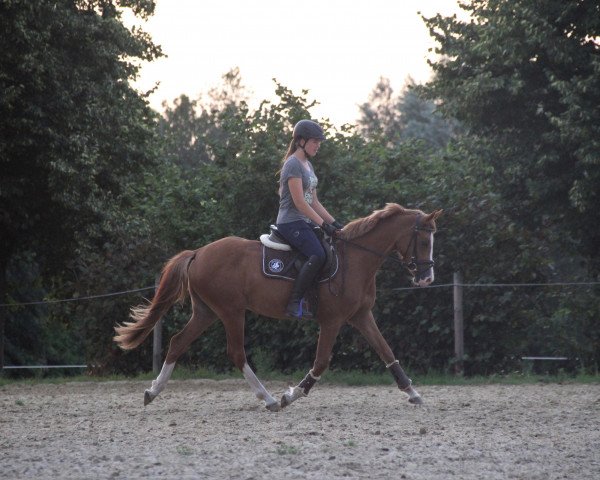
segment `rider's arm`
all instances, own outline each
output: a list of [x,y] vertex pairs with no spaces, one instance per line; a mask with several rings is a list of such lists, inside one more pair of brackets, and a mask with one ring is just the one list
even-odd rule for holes
[[319,216],[327,222],[331,224],[335,221],[334,217],[330,214],[320,202],[317,195],[317,191],[316,188],[313,192],[313,201],[311,206]]
[[288,186],[295,206],[301,214],[307,217],[319,226],[323,224],[324,219],[306,202],[302,185],[302,179],[298,177],[292,177],[288,179]]

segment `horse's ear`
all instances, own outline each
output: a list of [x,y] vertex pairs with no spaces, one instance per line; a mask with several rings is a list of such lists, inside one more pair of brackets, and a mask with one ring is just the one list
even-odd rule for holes
[[429,222],[430,221],[434,221],[443,213],[443,209],[439,209],[429,214],[425,217],[425,221]]

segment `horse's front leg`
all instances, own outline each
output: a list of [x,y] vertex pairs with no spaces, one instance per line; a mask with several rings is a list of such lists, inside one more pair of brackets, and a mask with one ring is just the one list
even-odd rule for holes
[[284,408],[303,396],[307,396],[311,389],[320,378],[321,374],[328,368],[332,350],[339,330],[339,325],[329,326],[325,326],[321,325],[315,361],[313,367],[299,384],[293,387],[289,387],[288,391],[283,394],[281,401],[281,407]]
[[279,411],[281,408],[280,403],[270,394],[257,377],[246,361],[241,369],[245,378],[251,387],[257,398],[265,402],[265,407],[270,411]]
[[315,376],[312,368],[301,382],[297,385],[293,387],[291,385],[288,389],[283,395],[281,399],[281,407],[284,408],[291,404],[299,398],[308,395],[311,389],[320,378],[320,376]]
[[221,316],[226,331],[227,343],[227,354],[236,367],[240,370],[257,398],[264,401],[267,409],[271,411],[279,411],[281,408],[280,404],[266,389],[247,362],[244,346],[244,314],[236,315]]
[[408,377],[395,357],[387,342],[383,337],[374,319],[372,312],[369,310],[360,312],[348,322],[357,329],[367,340],[374,349],[390,371],[396,382],[399,389],[407,394],[409,402],[416,405],[420,405],[423,403],[421,397],[412,385],[412,381]]

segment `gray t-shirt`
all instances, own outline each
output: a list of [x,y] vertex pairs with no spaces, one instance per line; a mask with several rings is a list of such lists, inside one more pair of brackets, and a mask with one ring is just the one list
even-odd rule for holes
[[318,179],[314,172],[312,164],[308,160],[309,171],[304,167],[299,159],[292,155],[285,162],[282,168],[280,178],[280,201],[279,210],[276,223],[288,223],[299,220],[310,221],[307,217],[301,214],[294,204],[288,183],[289,178],[302,178],[302,185],[306,202],[310,205],[313,201],[313,193],[316,188],[318,183]]

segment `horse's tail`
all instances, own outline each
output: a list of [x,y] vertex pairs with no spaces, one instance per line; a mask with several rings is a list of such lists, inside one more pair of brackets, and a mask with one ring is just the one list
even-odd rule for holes
[[134,349],[140,345],[153,329],[155,325],[174,303],[178,301],[184,301],[188,293],[188,268],[195,255],[195,251],[186,250],[175,256],[167,262],[163,269],[159,285],[152,301],[132,308],[130,315],[132,322],[125,322],[115,327],[116,335],[113,340],[124,350]]

